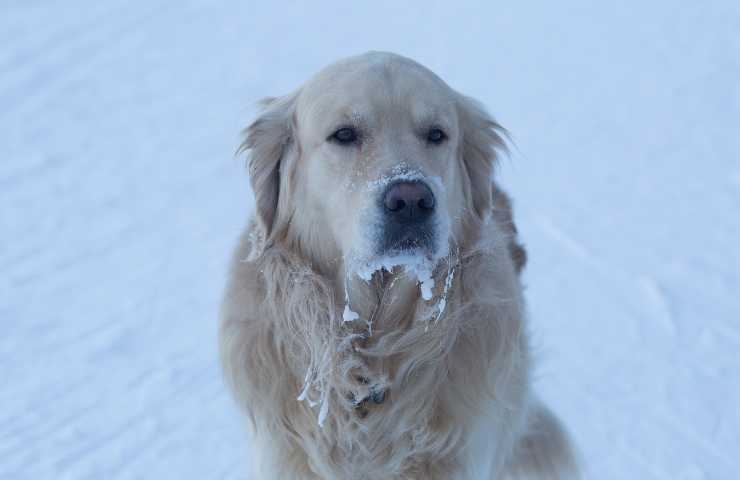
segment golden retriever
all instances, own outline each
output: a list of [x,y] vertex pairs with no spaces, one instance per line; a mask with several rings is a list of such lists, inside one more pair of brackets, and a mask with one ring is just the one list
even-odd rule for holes
[[530,387],[530,357],[520,274],[526,254],[517,241],[509,200],[491,179],[499,150],[503,149],[502,130],[477,102],[454,91],[432,72],[409,59],[390,53],[372,52],[337,62],[321,71],[292,94],[265,101],[263,113],[247,128],[244,142],[256,210],[236,250],[222,307],[220,346],[225,376],[237,399],[250,418],[252,465],[255,479],[487,479],[570,479],[578,476],[568,439],[555,417],[535,399]]

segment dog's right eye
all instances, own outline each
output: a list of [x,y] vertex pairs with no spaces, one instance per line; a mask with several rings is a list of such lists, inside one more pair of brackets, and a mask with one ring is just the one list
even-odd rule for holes
[[351,144],[357,141],[358,137],[357,131],[351,127],[342,127],[334,132],[328,139],[329,141],[333,141],[343,145]]

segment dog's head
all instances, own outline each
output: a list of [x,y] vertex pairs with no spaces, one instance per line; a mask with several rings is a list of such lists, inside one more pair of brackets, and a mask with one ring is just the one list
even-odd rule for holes
[[498,126],[476,102],[455,92],[431,71],[408,59],[388,53],[369,53],[335,63],[317,74],[293,94],[265,101],[265,110],[247,130],[243,148],[250,150],[249,166],[258,222],[266,245],[281,243],[325,264],[341,259],[368,262],[401,256],[417,256],[432,260],[442,258],[450,247],[489,216],[492,200],[491,176],[498,148],[503,146]]

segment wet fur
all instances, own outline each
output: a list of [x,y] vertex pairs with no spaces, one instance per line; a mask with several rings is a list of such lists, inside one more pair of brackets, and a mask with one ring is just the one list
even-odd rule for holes
[[[452,237],[450,252],[435,269],[435,300],[440,298],[447,275],[453,275],[444,310],[440,315],[437,302],[421,300],[417,284],[399,271],[377,273],[369,283],[345,273],[344,259],[323,245],[332,243],[317,233],[299,232],[291,191],[298,189],[295,164],[302,153],[291,131],[295,123],[295,94],[267,102],[266,111],[248,128],[244,148],[250,151],[250,176],[256,200],[256,213],[237,246],[222,307],[220,345],[226,380],[250,420],[252,465],[256,479],[534,479],[577,479],[568,441],[556,420],[535,398],[530,389],[530,357],[519,273],[527,260],[524,249],[517,241],[509,199],[490,179],[496,149],[503,147],[499,128],[472,99],[456,96],[463,138],[460,149],[466,185],[462,194],[469,211]],[[351,299],[353,309],[372,323],[341,321],[346,296]],[[366,399],[379,390],[386,392],[384,402],[377,404]],[[325,422],[319,425],[323,405]]]

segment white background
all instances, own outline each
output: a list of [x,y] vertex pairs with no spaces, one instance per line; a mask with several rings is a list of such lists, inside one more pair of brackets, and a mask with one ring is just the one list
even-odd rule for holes
[[0,479],[244,479],[246,466],[242,421],[222,384],[216,353],[217,308],[230,251],[252,205],[242,158],[232,156],[259,97],[289,92],[320,67],[338,58],[372,49],[396,51],[426,64],[455,88],[480,99],[513,135],[515,146],[498,175],[514,197],[517,219],[530,254],[526,283],[538,360],[537,388],[569,426],[592,479],[737,479],[740,463],[740,2],[730,0],[709,2],[639,1],[483,2],[479,5],[450,2],[346,2],[78,1],[3,0],[0,4]]

